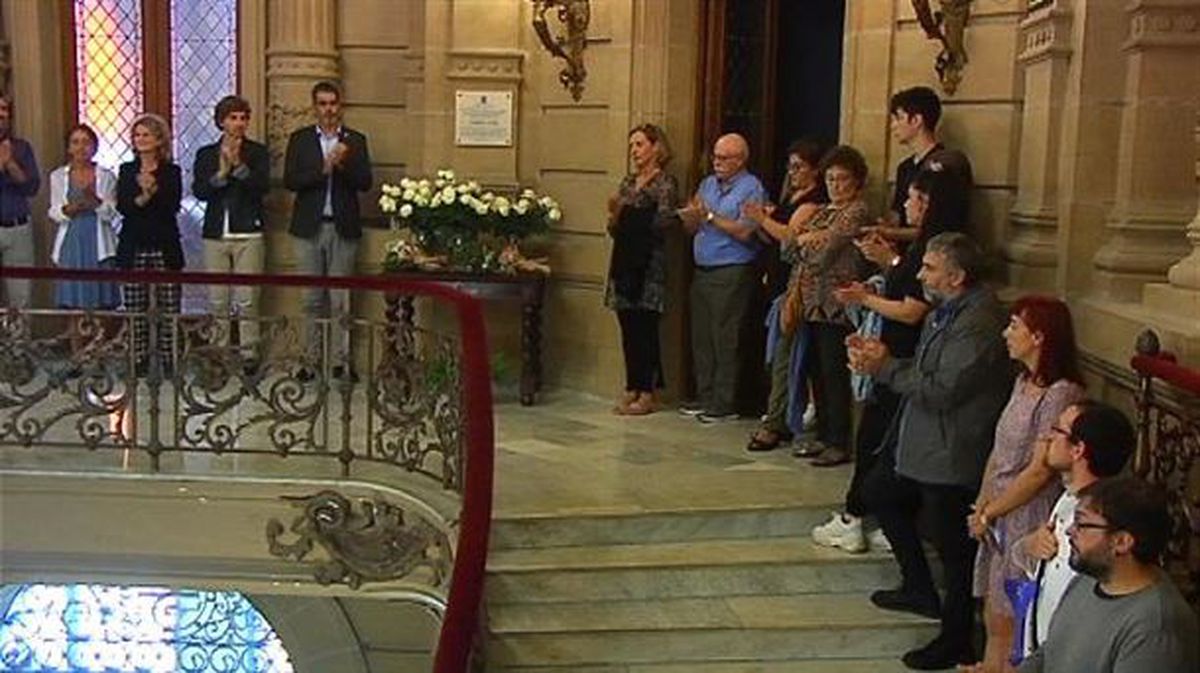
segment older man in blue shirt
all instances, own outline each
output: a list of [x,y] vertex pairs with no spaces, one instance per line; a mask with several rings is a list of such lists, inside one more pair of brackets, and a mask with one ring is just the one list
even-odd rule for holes
[[727,134],[718,139],[713,148],[713,173],[703,180],[689,205],[679,212],[685,228],[694,235],[693,252],[696,269],[690,292],[692,345],[697,398],[681,407],[681,412],[709,424],[736,417],[734,398],[738,377],[742,326],[756,281],[754,263],[759,251],[755,224],[742,214],[745,204],[764,202],[765,193],[760,180],[744,170],[750,154],[745,138],[736,134]]
[[[6,96],[0,96],[0,266],[33,266],[35,261],[29,199],[37,193],[40,183],[40,173],[30,144],[26,141],[12,136],[12,100]],[[25,279],[4,278],[4,306],[27,308],[30,303],[30,281]]]

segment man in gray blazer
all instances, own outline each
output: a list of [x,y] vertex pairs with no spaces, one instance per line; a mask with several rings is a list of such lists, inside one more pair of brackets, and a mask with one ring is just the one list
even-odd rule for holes
[[[341,89],[333,82],[323,81],[314,85],[311,96],[317,125],[300,128],[289,137],[285,161],[284,184],[295,196],[290,232],[294,238],[301,272],[312,275],[344,276],[353,274],[362,230],[359,215],[358,193],[370,190],[373,179],[365,135],[342,125]],[[310,355],[315,357],[321,354],[322,326],[314,319],[340,316],[350,313],[349,291],[318,288],[306,291],[305,308],[309,318],[308,345]],[[346,370],[341,364],[335,365],[333,373],[336,378],[346,375],[352,380],[356,377],[350,364],[349,332],[338,330],[338,341],[332,354],[335,362],[345,361]]]
[[[881,460],[865,487],[870,511],[876,515],[900,565],[903,581],[901,589],[877,591],[870,598],[879,607],[941,617],[942,629],[936,640],[903,656],[907,667],[933,671],[975,661],[970,643],[973,626],[972,572],[976,546],[965,525],[991,449],[996,423],[1011,391],[1012,375],[1002,335],[1007,316],[992,291],[978,282],[983,260],[978,246],[967,235],[947,232],[929,239],[918,276],[934,309],[926,317],[915,357],[907,359],[892,358],[881,341],[853,335],[847,341],[851,369],[868,375],[903,396],[902,406],[881,448],[892,460]],[[917,512],[924,506],[931,524],[932,540],[944,568],[946,599],[941,607],[917,531]]]

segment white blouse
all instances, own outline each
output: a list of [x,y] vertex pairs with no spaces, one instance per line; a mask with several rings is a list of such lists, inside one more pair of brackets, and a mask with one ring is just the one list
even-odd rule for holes
[[[97,260],[102,261],[116,255],[119,214],[116,209],[116,191],[117,177],[113,172],[100,166],[95,167],[96,192],[101,202],[95,211],[98,219],[97,234]],[[58,223],[51,256],[52,260],[56,265],[60,264],[61,249],[70,223],[70,218],[64,214],[63,208],[68,202],[68,191],[70,187],[69,173],[70,169],[68,164],[54,170],[50,176],[50,204],[48,214],[51,220]]]

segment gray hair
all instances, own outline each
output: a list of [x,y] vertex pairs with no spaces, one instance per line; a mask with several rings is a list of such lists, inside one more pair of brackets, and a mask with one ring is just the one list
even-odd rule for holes
[[982,275],[985,267],[985,261],[982,251],[976,242],[970,237],[964,234],[956,232],[944,232],[930,238],[926,246],[926,251],[939,253],[944,256],[947,262],[964,273],[964,285],[969,286],[978,282]]

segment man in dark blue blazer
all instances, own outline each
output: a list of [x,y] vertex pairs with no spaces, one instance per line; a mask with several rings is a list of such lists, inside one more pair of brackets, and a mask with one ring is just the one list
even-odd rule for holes
[[[296,130],[288,140],[283,183],[295,196],[290,232],[294,238],[300,270],[309,275],[350,276],[355,270],[357,252],[362,233],[358,195],[372,187],[372,172],[366,136],[342,125],[341,89],[333,82],[321,81],[312,88],[312,101],[317,124]],[[306,292],[305,307],[309,317],[308,344],[310,355],[317,356],[323,352],[323,318],[335,318],[350,313],[350,299],[348,290],[311,289]],[[350,355],[350,333],[337,329],[332,356],[335,362],[334,375],[354,378]]]

